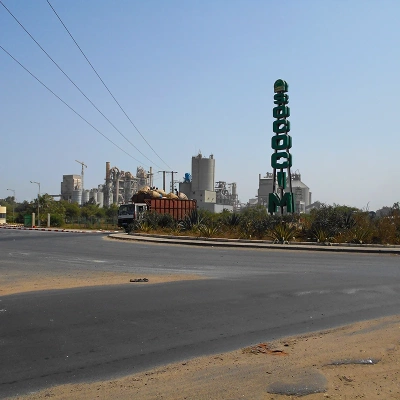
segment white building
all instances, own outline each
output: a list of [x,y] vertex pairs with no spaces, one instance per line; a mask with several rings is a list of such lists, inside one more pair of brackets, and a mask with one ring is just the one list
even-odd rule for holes
[[[311,204],[312,200],[312,194],[309,189],[309,187],[302,182],[300,173],[292,173],[292,191],[294,195],[295,201],[295,208],[296,212],[301,213],[305,213],[307,207]],[[258,201],[258,205],[263,205],[268,208],[268,200],[269,194],[273,192],[273,173],[267,173],[263,178],[260,173],[259,176]],[[287,182],[287,190],[289,190],[289,182]]]
[[201,209],[205,209],[215,213],[221,212],[225,209],[232,211],[234,206],[229,205],[217,204],[217,193],[215,190],[215,160],[212,154],[207,158],[203,157],[201,153],[192,157],[192,169],[191,180],[187,180],[179,183],[179,192],[184,193],[189,199],[193,199],[197,201],[197,207]]
[[4,206],[0,206],[0,224],[5,224],[6,222],[6,207]]

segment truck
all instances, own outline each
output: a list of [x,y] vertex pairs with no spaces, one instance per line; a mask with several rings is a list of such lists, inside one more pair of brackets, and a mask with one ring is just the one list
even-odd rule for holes
[[146,211],[155,212],[161,214],[169,214],[177,221],[183,220],[191,211],[197,209],[197,205],[196,200],[186,200],[162,198],[149,198],[144,194],[140,193],[132,196],[132,203],[124,204],[120,205],[118,211],[118,226],[123,228],[126,230],[129,225],[135,220],[140,220],[142,216]]

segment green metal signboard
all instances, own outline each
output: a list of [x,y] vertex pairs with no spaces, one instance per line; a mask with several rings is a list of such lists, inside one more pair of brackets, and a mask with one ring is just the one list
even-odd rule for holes
[[279,206],[282,215],[286,206],[287,213],[295,213],[295,207],[294,196],[292,190],[291,174],[290,170],[292,166],[292,157],[290,150],[292,147],[292,137],[288,134],[290,131],[290,121],[287,119],[290,115],[290,108],[287,104],[289,103],[288,86],[286,81],[279,79],[274,84],[274,101],[273,116],[275,120],[273,123],[273,131],[275,134],[271,139],[271,146],[274,151],[271,157],[271,166],[273,169],[273,192],[269,194],[268,205],[268,212],[272,214],[276,213]]

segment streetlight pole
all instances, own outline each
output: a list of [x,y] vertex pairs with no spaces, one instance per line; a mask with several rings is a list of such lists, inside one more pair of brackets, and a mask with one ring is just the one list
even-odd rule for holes
[[39,192],[38,193],[38,203],[37,207],[38,215],[38,226],[40,226],[40,215],[39,206],[40,190],[40,182],[30,181],[30,183],[34,183],[38,185]]
[[13,192],[13,223],[15,223],[14,210],[16,199],[15,194],[15,190],[13,189],[6,189]]

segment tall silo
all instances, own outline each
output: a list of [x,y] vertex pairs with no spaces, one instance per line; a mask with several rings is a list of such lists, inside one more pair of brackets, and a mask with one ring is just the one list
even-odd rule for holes
[[81,189],[74,189],[72,192],[72,197],[71,199],[72,203],[78,203],[78,205],[81,205],[82,203],[82,193]]
[[231,185],[232,185],[232,189],[231,193],[233,197],[236,197],[237,195],[237,185],[234,181]]
[[89,193],[89,200],[93,198],[96,203],[97,203],[97,189],[91,189]]
[[108,206],[111,204],[110,196],[111,188],[110,166],[110,162],[106,162],[106,169],[105,184],[102,190],[103,190],[103,199],[105,206],[109,207]]
[[89,190],[85,190],[83,191],[82,200],[82,204],[87,204],[85,203],[89,202],[90,198],[90,192]]
[[209,158],[203,158],[200,152],[198,155],[192,158],[192,191],[203,190],[214,191],[215,179],[215,160],[211,154]]
[[292,174],[292,189],[295,196],[296,201],[299,201],[304,203],[305,207],[307,207],[310,203],[310,191],[308,186],[304,184],[301,180],[301,174],[299,173],[296,173]]
[[97,203],[101,209],[102,207],[103,209],[104,203],[104,194],[103,192],[99,190],[97,193],[97,200],[96,198]]

